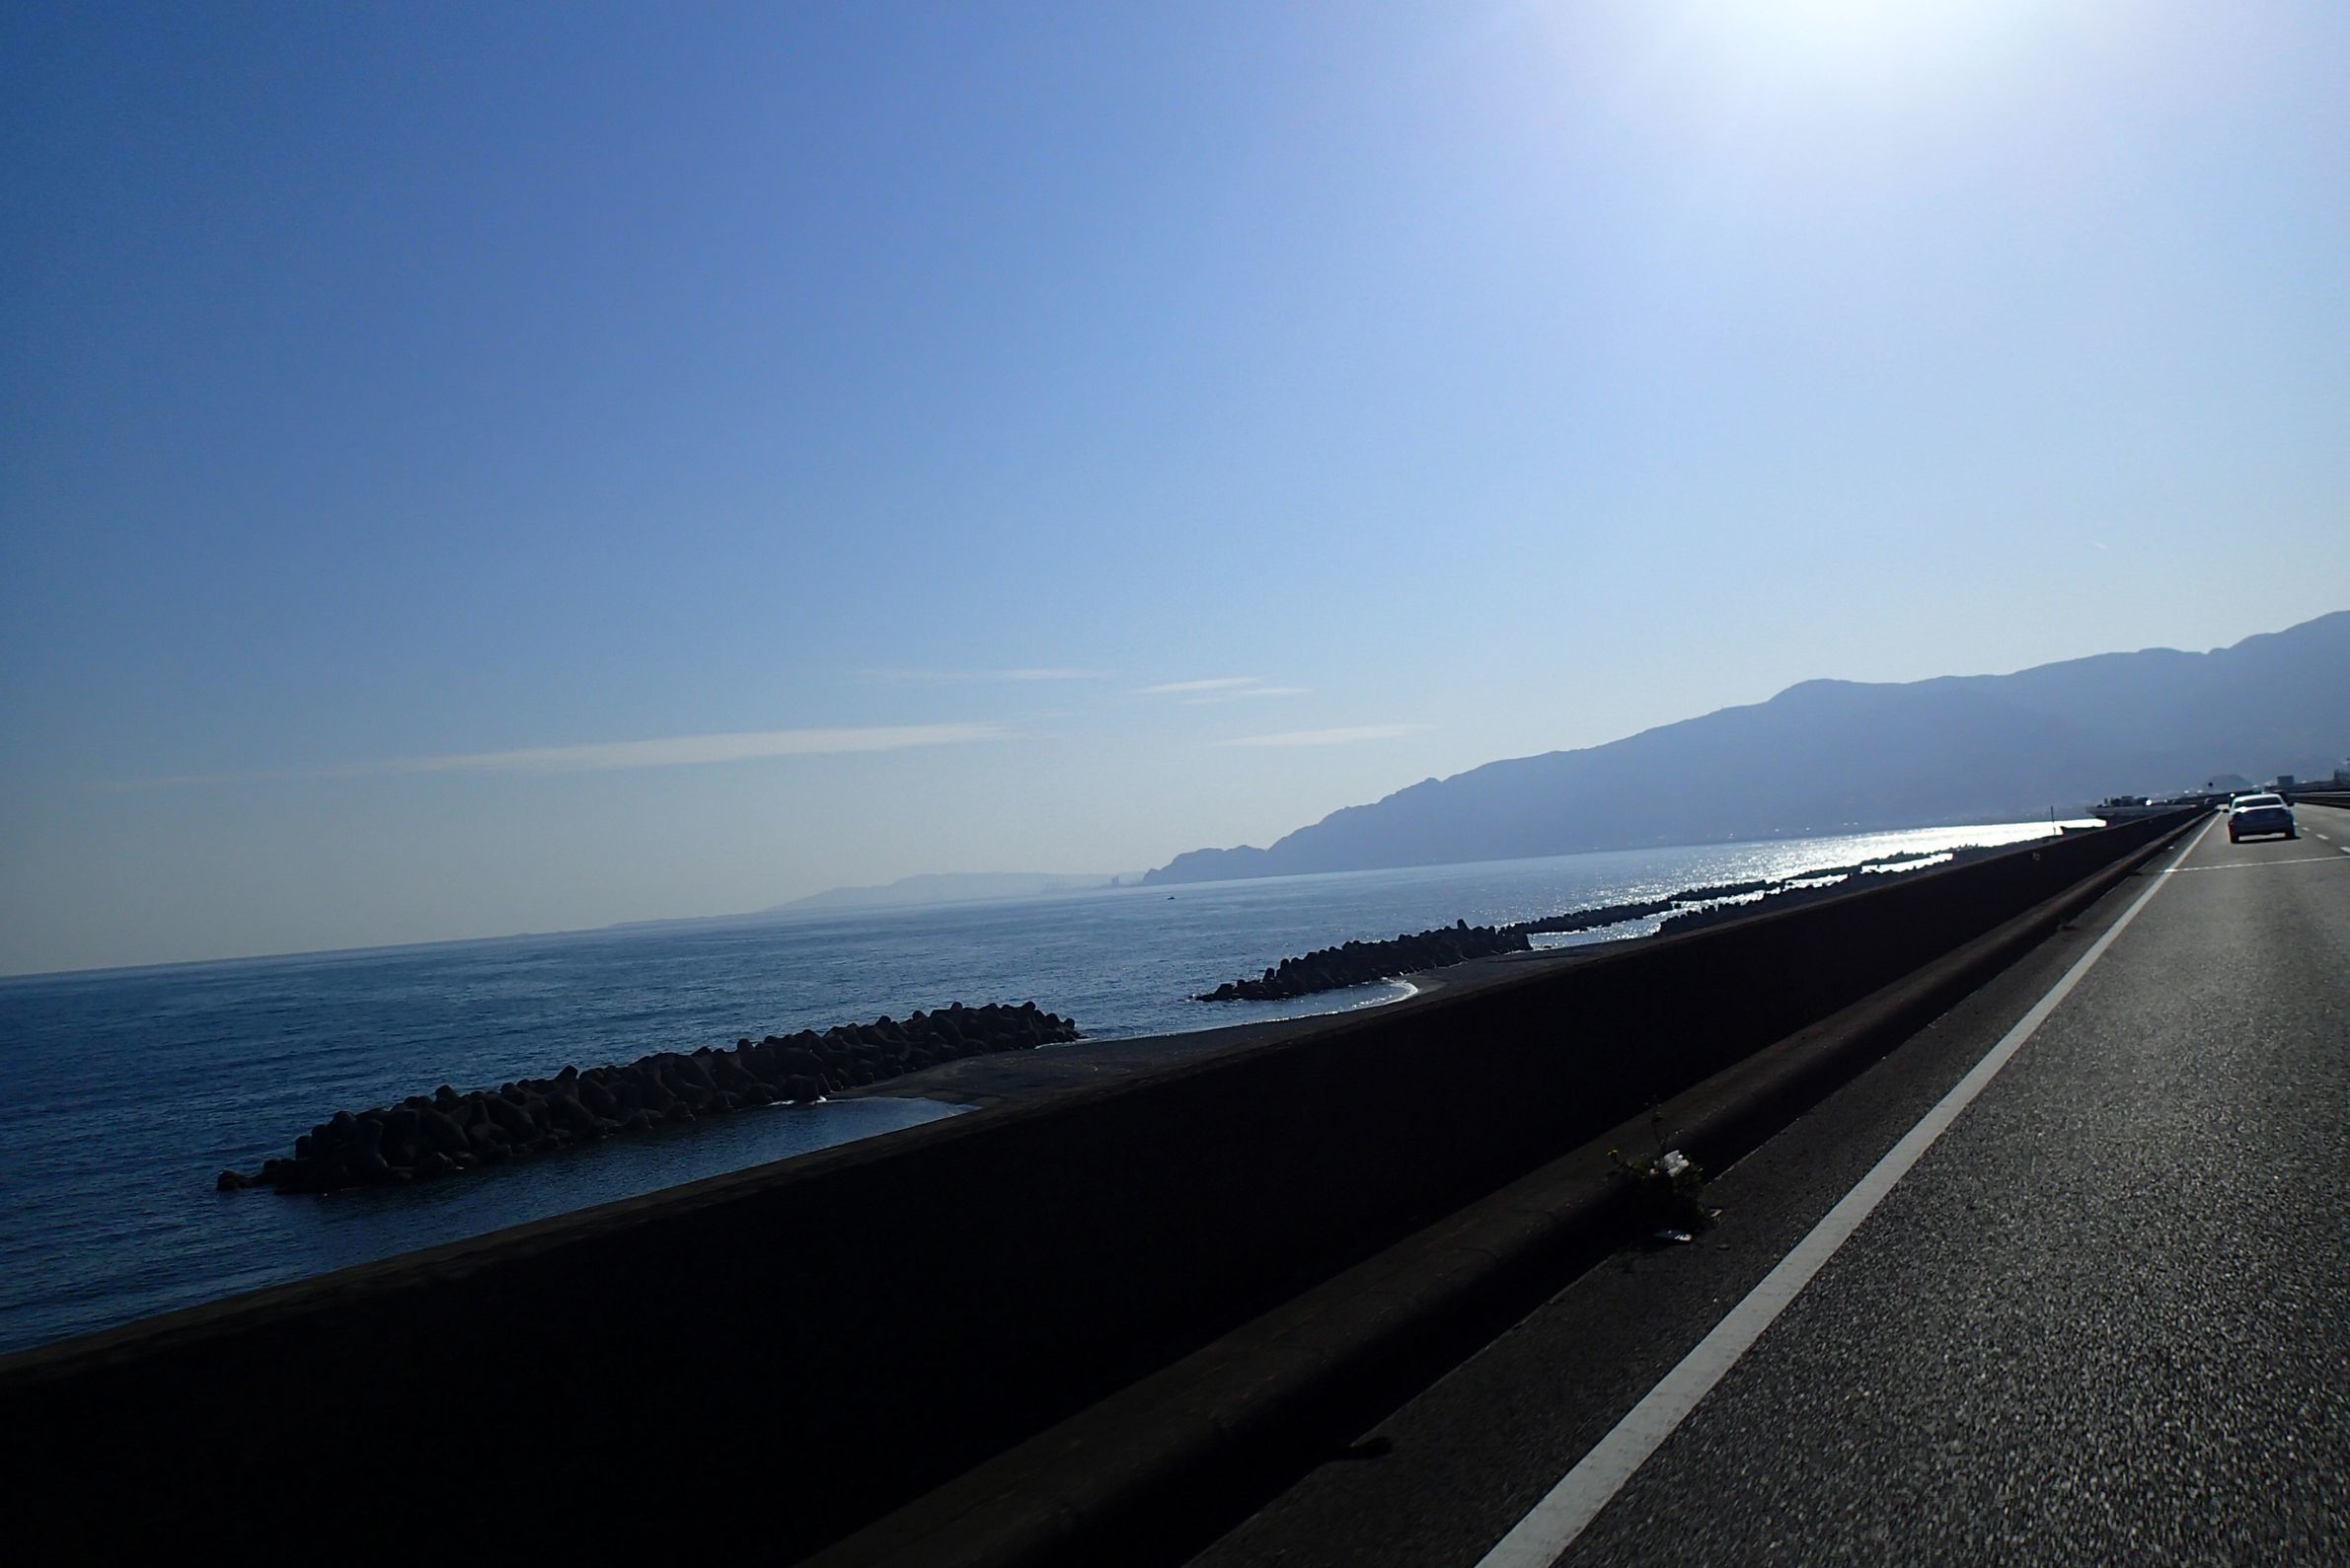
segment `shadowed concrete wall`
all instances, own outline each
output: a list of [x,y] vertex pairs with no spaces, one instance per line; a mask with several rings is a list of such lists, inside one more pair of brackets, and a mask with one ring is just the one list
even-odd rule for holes
[[1355,1015],[1313,1032],[1025,1105],[1010,1106],[180,1314],[0,1363],[0,1460],[16,1483],[18,1540],[129,1540],[155,1550],[215,1538],[266,1556],[410,1535],[425,1548],[796,1556],[1768,1043],[1820,1018],[2144,846],[2181,820],[2166,817],[2047,842],[1785,912],[1622,948],[1518,980]]

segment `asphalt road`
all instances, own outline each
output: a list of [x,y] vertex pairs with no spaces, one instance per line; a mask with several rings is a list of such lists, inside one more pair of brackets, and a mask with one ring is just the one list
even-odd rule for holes
[[1999,1072],[1601,1509],[1559,1560],[1569,1564],[1805,1562],[2350,1562],[2350,811],[2303,806],[2303,838],[2230,845],[2216,822],[2179,860],[2164,854],[2067,930],[1713,1183],[1722,1222],[1700,1241],[1619,1254],[1199,1552],[1198,1568],[1279,1563],[1474,1568],[2153,887],[2151,897]]

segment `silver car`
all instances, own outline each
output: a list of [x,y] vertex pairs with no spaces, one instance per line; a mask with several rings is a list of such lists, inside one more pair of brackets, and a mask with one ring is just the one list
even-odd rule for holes
[[2272,793],[2255,793],[2237,797],[2232,804],[2229,811],[2228,830],[2231,843],[2240,842],[2243,838],[2279,834],[2288,839],[2298,839],[2297,823],[2290,804],[2279,795]]

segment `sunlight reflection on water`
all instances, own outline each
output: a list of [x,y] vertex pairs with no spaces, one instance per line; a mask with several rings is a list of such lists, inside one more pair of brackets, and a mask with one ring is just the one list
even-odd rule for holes
[[[1411,994],[1398,981],[1280,1004],[1198,1004],[1190,995],[1322,946],[1452,924],[1494,925],[1703,885],[1789,875],[1869,859],[2047,836],[2052,824],[2011,824],[1113,891],[993,904],[812,917],[773,916],[441,945],[1,982],[0,1167],[9,1173],[11,1203],[0,1207],[0,1351],[950,1115],[954,1107],[879,1097],[749,1113],[714,1121],[690,1138],[620,1140],[593,1150],[402,1191],[296,1200],[209,1191],[219,1168],[252,1169],[338,1107],[386,1103],[446,1082],[466,1088],[639,1056],[962,1002],[1026,1001],[1075,1017],[1096,1040],[1376,1007]],[[1651,921],[1564,938],[1560,945],[1638,934]]]

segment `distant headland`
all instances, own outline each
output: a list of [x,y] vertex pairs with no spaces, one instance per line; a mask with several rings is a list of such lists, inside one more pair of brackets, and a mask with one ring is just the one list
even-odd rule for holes
[[2204,653],[2158,649],[2093,656],[1994,676],[1946,677],[1898,685],[1810,680],[1758,705],[1730,708],[1599,746],[1504,760],[1408,786],[1374,803],[1345,807],[1269,845],[1188,851],[1141,878],[1151,885],[1534,858],[1587,852],[2081,815],[2089,803],[2120,792],[2153,795],[2196,788],[2223,773],[2324,775],[2350,735],[2350,610]]
[[948,872],[912,875],[882,885],[834,888],[775,906],[774,912],[811,912],[933,905],[1037,897],[1098,890],[1140,882],[1140,873]]

